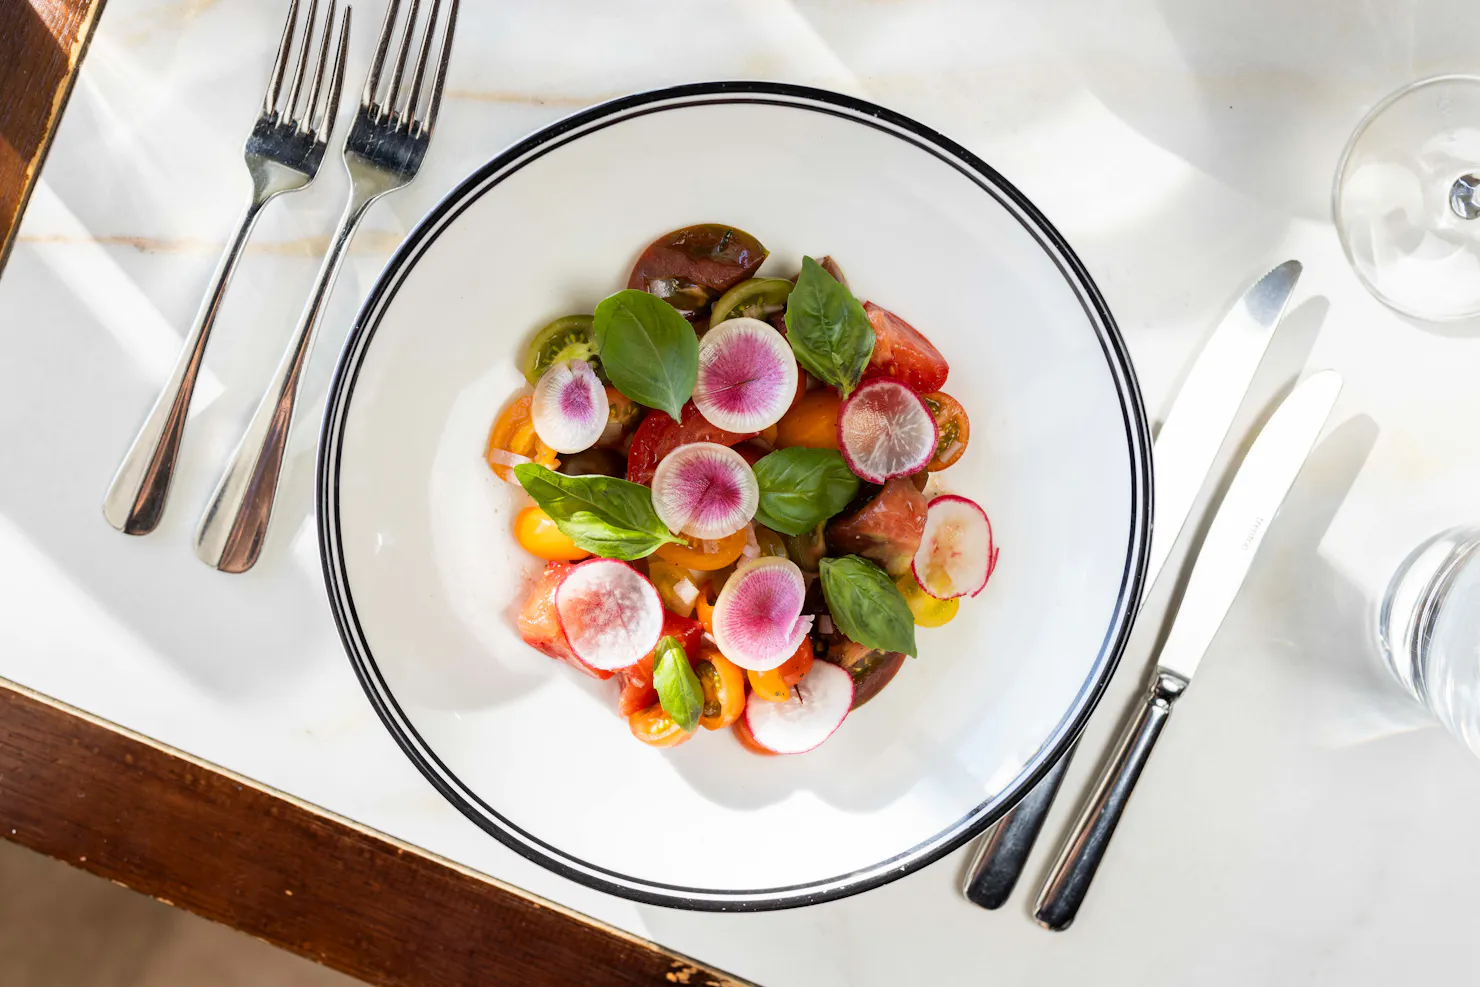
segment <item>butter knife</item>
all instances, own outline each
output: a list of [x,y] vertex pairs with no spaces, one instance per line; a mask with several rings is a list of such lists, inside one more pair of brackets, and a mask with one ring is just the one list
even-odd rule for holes
[[[1303,265],[1290,259],[1272,269],[1246,291],[1221,322],[1196,359],[1154,443],[1155,484],[1152,542],[1142,594],[1155,584],[1209,472],[1298,281]],[[1066,751],[1046,776],[982,839],[962,887],[967,899],[984,908],[995,909],[1004,904],[1015,887],[1078,744]]]
[[1343,384],[1336,371],[1325,370],[1306,378],[1281,404],[1259,434],[1219,506],[1196,561],[1177,615],[1157,658],[1157,666],[1138,715],[1124,731],[1114,753],[1090,796],[1037,901],[1034,917],[1046,928],[1060,932],[1072,923],[1126,807],[1127,802],[1175,703],[1186,689],[1238,593],[1274,517],[1319,436]]

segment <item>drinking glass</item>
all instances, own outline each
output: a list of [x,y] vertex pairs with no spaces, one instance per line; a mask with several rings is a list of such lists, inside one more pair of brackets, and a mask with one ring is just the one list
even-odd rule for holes
[[1401,313],[1423,320],[1442,322],[1480,316],[1480,144],[1480,77],[1445,75],[1415,82],[1385,98],[1361,121],[1342,155],[1333,189],[1333,218],[1347,257],[1363,284],[1380,300]]

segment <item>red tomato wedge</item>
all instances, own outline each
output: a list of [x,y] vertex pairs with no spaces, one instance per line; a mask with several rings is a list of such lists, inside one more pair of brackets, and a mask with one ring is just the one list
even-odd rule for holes
[[613,673],[592,667],[575,655],[561,626],[555,603],[555,591],[562,579],[574,567],[570,562],[549,562],[539,582],[534,586],[519,615],[517,625],[523,640],[532,647],[557,660],[563,661],[593,677],[602,680],[609,679]]
[[947,361],[925,336],[900,317],[871,302],[865,302],[864,307],[876,336],[875,346],[869,363],[863,373],[863,378],[893,377],[920,395],[938,391],[945,385],[949,370]]
[[676,422],[663,411],[651,411],[636,431],[628,457],[627,479],[635,483],[650,484],[658,463],[670,452],[682,445],[698,442],[712,442],[729,447],[761,433],[736,433],[718,428],[704,419],[691,400],[682,409],[680,421]]
[[[618,711],[623,716],[629,716],[654,704],[659,701],[653,681],[654,653],[649,653],[633,665],[617,672],[621,690],[618,701]],[[677,615],[665,609],[661,637],[674,636],[681,643],[692,664],[698,651],[704,629],[701,622]]]

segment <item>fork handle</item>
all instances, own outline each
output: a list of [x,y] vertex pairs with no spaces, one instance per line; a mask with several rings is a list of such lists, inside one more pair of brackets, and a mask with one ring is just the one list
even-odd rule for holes
[[113,527],[126,534],[143,535],[153,531],[162,517],[183,437],[188,411],[207,342],[228,286],[260,212],[272,195],[253,194],[242,214],[235,235],[222,254],[173,371],[121,463],[104,498],[104,516]]
[[257,561],[267,532],[302,376],[322,314],[354,232],[369,205],[379,194],[353,189],[292,340],[206,508],[196,538],[197,556],[222,572],[239,573],[250,569]]

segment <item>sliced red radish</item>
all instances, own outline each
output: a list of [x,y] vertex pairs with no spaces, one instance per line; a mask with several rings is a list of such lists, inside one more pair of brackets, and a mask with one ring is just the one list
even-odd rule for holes
[[756,671],[767,671],[788,661],[810,631],[815,617],[802,614],[806,591],[805,579],[800,568],[789,559],[777,556],[764,556],[740,565],[724,584],[716,600],[712,617],[713,636],[721,653],[737,666]]
[[535,387],[531,404],[531,417],[536,433],[545,444],[560,453],[576,453],[588,449],[600,439],[607,425],[609,404],[605,389],[588,362],[584,360],[574,359],[552,365],[541,377]]
[[555,601],[560,623],[575,656],[596,669],[613,670],[629,667],[656,648],[663,624],[664,613],[660,598],[653,584],[624,561],[596,558],[572,567],[556,588]]
[[703,539],[714,539],[730,535],[744,528],[756,512],[759,501],[759,487],[753,471],[740,453],[716,443],[700,442],[681,446],[666,455],[652,475],[652,499],[657,515],[671,531]]
[[777,754],[800,754],[816,748],[831,736],[846,718],[853,704],[854,686],[851,675],[839,666],[823,661],[816,661],[804,678],[792,687],[792,698],[783,702],[767,701],[753,692],[747,701],[745,720],[754,739],[760,745]]
[[921,398],[906,386],[886,377],[864,381],[841,406],[838,421],[839,446],[851,470],[863,480],[880,484],[891,478],[915,474],[924,469],[933,456],[938,440],[937,426],[928,408]]
[[912,563],[915,579],[928,594],[939,599],[950,599],[967,595],[976,596],[984,587],[998,560],[990,523],[982,508],[970,499],[955,495],[941,495],[930,501],[923,536]]
[[709,330],[699,341],[698,375],[692,399],[706,420],[720,428],[735,432],[756,432],[775,424],[788,410],[796,394],[798,370],[793,351],[785,339],[774,327],[758,319],[742,317],[728,320]]

